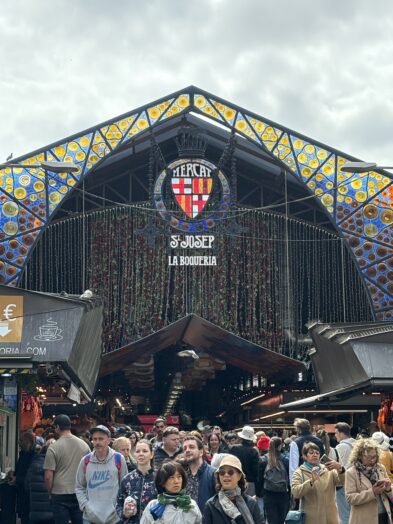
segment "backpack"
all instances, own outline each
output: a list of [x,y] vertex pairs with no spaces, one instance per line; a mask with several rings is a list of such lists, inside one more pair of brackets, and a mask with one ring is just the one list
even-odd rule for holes
[[277,468],[271,467],[268,462],[264,473],[264,484],[263,486],[265,490],[275,492],[288,492],[288,476],[285,468],[282,462],[279,460],[277,463]]
[[[121,478],[121,455],[119,452],[115,452],[114,456],[115,460],[115,464],[118,471],[118,474],[119,482],[120,484]],[[91,453],[88,453],[83,459],[83,469],[84,475],[86,478],[86,475],[87,467],[91,459]]]

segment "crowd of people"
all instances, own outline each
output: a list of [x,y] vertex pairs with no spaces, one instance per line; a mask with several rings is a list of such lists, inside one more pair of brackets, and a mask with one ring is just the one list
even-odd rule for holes
[[17,488],[17,511],[23,524],[145,524],[156,522],[176,524],[282,524],[295,521],[309,524],[392,524],[391,507],[392,503],[393,457],[387,436],[379,431],[353,439],[349,425],[343,422],[336,423],[334,439],[323,428],[313,432],[308,419],[296,419],[294,425],[296,433],[285,439],[273,433],[255,432],[251,426],[244,426],[241,431],[224,433],[218,425],[188,432],[167,425],[164,418],[157,418],[152,435],[126,426],[109,429],[107,425],[99,424],[89,430],[88,434],[77,436],[72,433],[70,417],[58,414],[51,429],[40,436],[28,431],[20,436],[20,455],[14,475],[9,475],[9,483]]

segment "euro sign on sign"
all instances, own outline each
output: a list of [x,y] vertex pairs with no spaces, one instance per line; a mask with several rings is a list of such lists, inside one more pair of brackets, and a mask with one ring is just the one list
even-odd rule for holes
[[6,296],[0,296],[0,342],[13,342],[17,343],[21,342],[23,330],[23,319],[24,311],[23,296],[14,296],[8,295]]
[[171,179],[171,187],[176,201],[180,208],[189,218],[194,219],[200,215],[205,207],[211,195],[213,184],[213,179],[211,175],[211,170],[206,166],[200,163],[194,162],[188,162],[173,170],[173,175]]

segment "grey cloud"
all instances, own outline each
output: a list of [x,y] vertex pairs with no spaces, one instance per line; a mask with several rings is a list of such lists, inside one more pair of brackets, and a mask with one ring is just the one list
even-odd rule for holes
[[0,89],[0,160],[10,153],[23,154],[192,84],[317,140],[362,158],[377,160],[388,157],[392,130],[392,94],[393,68],[390,62],[393,50],[392,9],[390,0],[354,0],[338,1],[282,0],[278,3],[259,0],[205,0],[185,2],[181,0],[118,0],[110,4],[105,0],[60,0],[10,1],[5,2],[0,15],[2,42]]

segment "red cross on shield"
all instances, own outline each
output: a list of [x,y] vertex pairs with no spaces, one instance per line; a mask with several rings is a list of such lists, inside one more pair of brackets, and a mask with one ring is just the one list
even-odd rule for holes
[[190,218],[194,219],[202,212],[210,197],[213,185],[213,179],[210,177],[199,178],[195,177],[173,177],[171,180],[171,186],[177,203],[183,212]]

